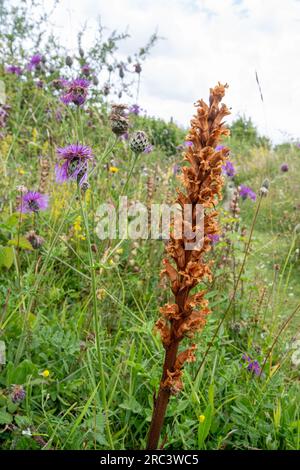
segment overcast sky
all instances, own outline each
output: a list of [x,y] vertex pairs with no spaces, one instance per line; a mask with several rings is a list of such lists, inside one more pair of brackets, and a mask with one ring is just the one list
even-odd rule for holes
[[[300,70],[300,0],[294,0],[83,0],[61,0],[54,18],[55,23],[65,38],[65,44],[70,48],[75,47],[77,30],[87,20],[92,32],[96,15],[101,14],[103,26],[124,31],[128,25],[131,38],[125,41],[119,52],[126,56],[145,43],[156,28],[164,39],[157,43],[143,69],[139,103],[150,114],[168,119],[172,116],[177,123],[187,126],[193,112],[193,103],[200,98],[207,98],[209,88],[219,81],[230,85],[225,101],[232,109],[233,117],[239,114],[250,116],[258,127],[260,132],[270,136],[275,143],[290,138],[300,138],[299,114],[300,94],[299,82]],[[258,88],[255,78],[255,69],[258,73],[265,103],[261,102]]]

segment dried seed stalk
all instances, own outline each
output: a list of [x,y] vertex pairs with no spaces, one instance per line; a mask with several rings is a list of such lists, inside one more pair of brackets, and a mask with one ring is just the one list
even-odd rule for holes
[[196,103],[197,112],[191,122],[191,128],[186,139],[194,144],[185,151],[184,160],[189,164],[182,168],[182,181],[185,188],[185,193],[178,191],[178,196],[176,201],[180,206],[183,214],[185,204],[190,204],[192,208],[192,230],[197,229],[196,222],[196,210],[198,204],[202,205],[204,212],[204,234],[201,247],[191,250],[186,250],[186,243],[192,240],[185,238],[184,231],[181,239],[176,239],[171,236],[166,248],[168,257],[163,260],[165,268],[161,274],[168,276],[174,297],[174,303],[164,305],[160,310],[162,315],[156,323],[156,330],[160,333],[165,352],[165,357],[162,376],[158,393],[154,400],[154,409],[148,437],[147,449],[157,449],[160,435],[170,395],[178,393],[182,388],[182,370],[185,362],[195,362],[194,352],[197,345],[193,344],[187,349],[178,353],[179,343],[186,337],[192,338],[195,333],[202,330],[206,321],[206,317],[210,312],[204,290],[191,294],[191,292],[204,278],[211,279],[211,272],[209,263],[205,262],[204,256],[211,248],[213,236],[219,234],[215,205],[222,197],[221,191],[224,181],[222,174],[222,167],[230,149],[223,147],[217,150],[216,147],[222,136],[230,134],[222,119],[230,113],[227,107],[221,102],[228,84],[223,85],[219,83],[216,87],[210,90],[209,106],[202,99]]
[[49,179],[50,169],[50,163],[48,158],[45,158],[41,157],[40,160],[40,169],[41,167],[40,174],[40,179],[38,192],[44,193],[46,192]]

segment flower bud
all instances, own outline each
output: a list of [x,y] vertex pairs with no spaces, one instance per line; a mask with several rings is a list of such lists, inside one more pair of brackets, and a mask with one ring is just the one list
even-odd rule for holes
[[99,81],[97,77],[95,75],[93,78],[93,83],[96,87],[99,83]]
[[71,56],[67,56],[65,60],[66,65],[69,67],[71,67],[73,64],[73,60]]
[[134,153],[139,154],[145,151],[149,145],[148,137],[144,131],[136,131],[133,135],[130,141],[130,148]]
[[267,189],[269,189],[270,185],[270,181],[267,177],[266,180],[265,178],[262,184],[262,188],[263,187]]

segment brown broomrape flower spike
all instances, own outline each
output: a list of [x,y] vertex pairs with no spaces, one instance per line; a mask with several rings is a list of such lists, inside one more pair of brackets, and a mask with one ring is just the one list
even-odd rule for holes
[[[211,264],[205,261],[204,256],[211,248],[214,235],[219,235],[219,229],[217,219],[218,213],[215,209],[216,204],[222,197],[222,189],[224,181],[222,174],[222,166],[226,160],[229,152],[228,148],[223,146],[217,147],[222,137],[230,134],[222,119],[230,113],[226,105],[221,103],[228,85],[219,84],[210,90],[209,105],[202,100],[196,103],[197,112],[191,122],[191,128],[186,138],[189,144],[183,158],[189,164],[182,168],[182,181],[185,188],[185,192],[178,191],[177,201],[184,215],[184,204],[191,204],[192,221],[190,229],[194,231],[193,236],[196,240],[195,233],[199,228],[196,224],[196,211],[199,204],[204,208],[204,231],[201,244],[190,250],[186,249],[187,242],[191,242],[191,237],[187,238],[186,231],[182,230],[182,238],[178,239],[171,235],[166,248],[168,257],[163,260],[164,266],[162,274],[168,277],[174,297],[174,303],[167,304],[159,309],[162,316],[156,323],[155,329],[160,333],[165,352],[165,358],[159,390],[154,402],[153,415],[148,437],[147,449],[157,449],[160,435],[168,402],[171,394],[176,394],[182,390],[183,386],[182,379],[184,363],[195,361],[195,344],[182,352],[178,353],[179,344],[186,337],[191,338],[205,326],[207,316],[210,312],[204,290],[191,294],[192,290],[204,279],[211,280]],[[183,216],[183,228],[186,223]]]

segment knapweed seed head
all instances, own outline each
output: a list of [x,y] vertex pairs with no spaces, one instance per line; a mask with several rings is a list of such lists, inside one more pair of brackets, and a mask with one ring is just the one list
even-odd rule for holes
[[269,191],[266,187],[262,186],[259,191],[259,195],[262,197],[266,197],[267,196]]
[[121,136],[125,134],[128,130],[129,126],[129,122],[127,112],[127,106],[122,104],[114,104],[113,106],[112,104],[112,109],[110,115],[110,119],[111,129],[114,134],[118,136]]
[[282,172],[288,172],[289,168],[287,163],[283,163],[280,168]]
[[37,234],[33,229],[26,234],[26,238],[30,243],[34,250],[35,249],[39,249],[44,243],[44,238],[38,235]]

